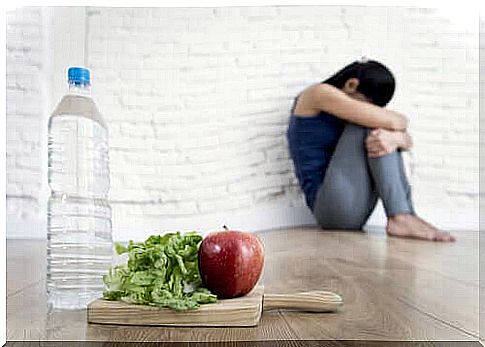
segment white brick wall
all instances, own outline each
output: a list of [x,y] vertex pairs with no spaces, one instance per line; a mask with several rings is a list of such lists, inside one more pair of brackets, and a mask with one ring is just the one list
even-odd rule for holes
[[41,159],[42,145],[43,141],[40,130],[43,125],[40,112],[43,111],[43,98],[44,94],[41,83],[43,64],[43,47],[42,43],[45,38],[43,28],[41,8],[22,8],[15,11],[8,11],[6,17],[7,23],[6,62],[7,66],[6,83],[7,111],[6,124],[7,128],[6,151],[6,177],[7,215],[14,215],[22,219],[35,219],[41,212],[40,205],[43,168],[44,164]]
[[[480,180],[480,194],[483,198],[485,183],[485,173],[484,169],[485,157],[485,130],[483,126],[485,118],[485,39],[485,8],[481,7],[480,12],[479,30],[480,32],[479,69],[480,73],[479,80],[480,90],[479,101],[481,105],[480,108],[480,122],[482,126],[480,130]],[[485,311],[482,306],[479,310],[479,325],[480,337],[482,340],[485,336]],[[479,226],[480,234],[479,243],[479,247],[482,248],[484,244],[484,240],[485,220],[481,217]],[[480,280],[479,284],[483,289],[485,276],[484,267],[480,265],[479,276]],[[485,260],[485,252],[480,252],[479,255],[480,256],[479,260],[480,264],[483,264]],[[479,297],[480,302],[485,302],[485,292],[482,290]],[[482,203],[480,207],[480,215],[483,216],[485,212],[485,205]]]
[[[398,83],[395,98],[389,106],[411,116],[415,147],[407,160],[417,211],[438,225],[451,228],[476,228],[478,221],[478,23],[472,13],[467,22],[451,20],[448,14],[436,10],[374,7],[304,6],[276,7],[174,8],[87,8],[84,12],[85,37],[80,38],[84,63],[93,70],[93,94],[109,125],[112,187],[111,192],[116,238],[126,238],[152,231],[174,228],[218,228],[221,222],[250,230],[313,222],[304,205],[288,155],[285,133],[291,99],[305,87],[321,80],[362,54],[383,61],[394,71]],[[38,104],[40,92],[28,95],[14,83],[25,66],[32,68],[26,80],[38,78],[35,59],[26,54],[16,60],[10,48],[7,70],[9,143],[7,147],[8,172],[7,191],[9,202],[22,201],[20,209],[41,213],[35,188],[42,184],[42,164],[25,139],[39,151],[39,133],[29,135],[39,124]],[[8,47],[16,47],[16,41],[37,50],[34,40],[22,40],[19,33],[43,19],[34,11],[20,10],[12,13],[6,22],[9,26]],[[384,224],[381,209],[370,219],[372,224]],[[28,13],[30,19],[23,22],[13,20]],[[37,210],[28,208],[28,203],[37,206]],[[34,121],[21,122],[26,116]],[[61,54],[54,49],[52,56]],[[476,26],[465,25],[476,21]]]
[[[479,66],[480,75],[479,79],[480,91],[480,97],[479,101],[481,105],[480,110],[480,120],[481,124],[484,124],[485,116],[485,46],[485,10],[481,8],[480,19],[480,48],[479,57],[480,61]],[[480,144],[480,160],[482,164],[480,166],[481,171],[480,172],[480,194],[482,197],[485,192],[485,176],[484,167],[485,159],[484,161],[485,149],[485,130],[483,125],[480,130],[480,135],[481,139]],[[482,218],[479,226],[481,231],[485,230],[485,220]],[[480,214],[485,213],[485,206],[483,203],[480,208]],[[482,254],[481,259],[485,259]],[[482,242],[483,238],[479,241]]]

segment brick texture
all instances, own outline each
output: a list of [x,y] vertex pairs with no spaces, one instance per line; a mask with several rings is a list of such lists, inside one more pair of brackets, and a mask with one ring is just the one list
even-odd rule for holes
[[43,47],[42,43],[45,38],[42,23],[42,16],[40,8],[26,7],[12,11],[8,11],[6,15],[7,26],[6,31],[7,36],[6,45],[6,95],[7,101],[6,116],[6,176],[7,216],[17,216],[21,219],[27,219],[36,218],[39,214],[45,212],[40,209],[40,192],[43,181],[43,163],[41,159],[42,114],[44,110],[41,74],[43,67]]
[[[124,220],[151,220],[160,222],[167,218],[196,223],[201,216],[257,208],[304,208],[304,201],[296,181],[287,149],[285,134],[292,98],[307,86],[320,81],[361,55],[382,61],[396,74],[397,92],[389,107],[403,112],[410,117],[415,147],[406,157],[409,177],[413,187],[416,209],[442,227],[473,227],[478,221],[478,28],[469,24],[476,19],[457,22],[438,10],[410,8],[315,6],[277,7],[173,8],[86,8],[85,62],[93,74],[93,94],[109,125],[110,135],[111,196],[115,225],[122,225]],[[37,10],[17,10],[8,15],[7,60],[7,193],[9,201],[26,201],[26,206],[35,205],[43,163],[39,162],[39,92],[35,82],[42,64],[39,43],[43,38],[39,26],[42,19]],[[376,225],[385,222],[377,213],[370,221]]]

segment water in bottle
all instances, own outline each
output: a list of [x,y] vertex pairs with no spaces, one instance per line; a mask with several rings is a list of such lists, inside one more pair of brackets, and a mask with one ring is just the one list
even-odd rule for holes
[[52,308],[75,309],[85,308],[89,302],[101,296],[104,287],[102,277],[107,271],[112,262],[112,243],[111,210],[107,199],[110,186],[109,173],[108,140],[108,130],[105,122],[90,94],[90,71],[84,68],[74,67],[68,69],[69,92],[62,98],[49,119],[48,134],[48,180],[51,192],[48,204],[47,257],[47,285],[48,301]]

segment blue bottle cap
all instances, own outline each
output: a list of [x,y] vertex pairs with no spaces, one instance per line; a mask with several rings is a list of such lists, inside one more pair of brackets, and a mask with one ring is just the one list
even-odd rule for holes
[[80,85],[90,85],[90,72],[88,69],[81,67],[70,67],[68,70],[68,82],[69,84]]

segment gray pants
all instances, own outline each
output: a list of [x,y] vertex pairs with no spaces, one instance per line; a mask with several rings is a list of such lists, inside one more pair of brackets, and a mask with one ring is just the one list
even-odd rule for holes
[[400,151],[396,151],[387,155],[376,158],[368,158],[365,146],[365,141],[371,129],[352,124],[346,124],[329,164],[322,184],[318,190],[314,206],[313,213],[321,227],[327,229],[362,229],[375,207],[378,197],[382,199],[387,217],[402,213],[414,213],[411,197],[411,190],[406,177],[402,157]]

